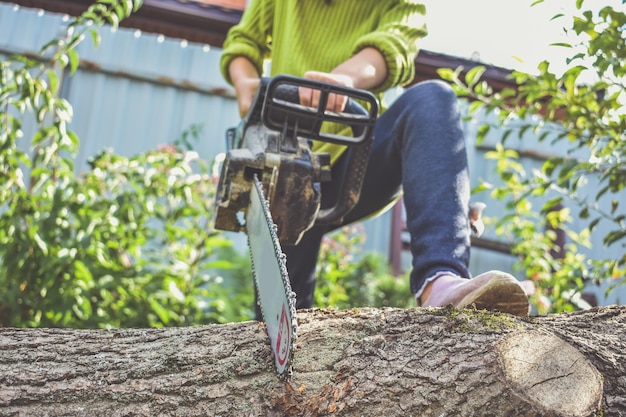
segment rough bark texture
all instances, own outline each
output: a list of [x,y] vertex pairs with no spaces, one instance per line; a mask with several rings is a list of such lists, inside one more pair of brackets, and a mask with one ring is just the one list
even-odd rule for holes
[[366,309],[347,311],[313,310],[299,313],[298,339],[292,382],[283,384],[274,375],[271,354],[262,325],[255,322],[167,329],[83,330],[55,329],[0,329],[0,416],[152,416],[163,415],[190,416],[606,416],[626,416],[626,307],[607,307],[580,313],[525,319],[468,310],[436,309]]

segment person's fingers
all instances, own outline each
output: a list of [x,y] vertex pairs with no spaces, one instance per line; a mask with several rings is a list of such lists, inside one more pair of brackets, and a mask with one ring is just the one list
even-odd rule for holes
[[235,86],[240,115],[243,119],[249,110],[259,85],[260,79],[250,78],[240,82]]
[[339,94],[330,94],[328,102],[327,109],[336,112],[340,112],[344,111],[346,105],[348,100],[348,96]]
[[328,97],[326,106],[326,110],[334,111],[338,111],[334,108],[336,108],[336,103],[338,100],[338,95],[333,93],[332,93],[328,95]]
[[[304,74],[304,78],[335,84],[348,87],[353,87],[353,80],[346,76],[338,74],[333,74],[315,71],[309,71]],[[334,93],[330,93],[328,97],[326,106],[326,110],[337,112],[343,111],[347,102],[348,97],[344,95]],[[312,92],[310,101],[303,102],[301,99],[301,104],[310,106],[311,107],[317,107],[319,104],[319,99],[320,93],[316,90]]]
[[240,117],[243,119],[246,115],[249,109],[251,104],[249,101],[239,100],[239,109]]
[[310,88],[303,87],[299,87],[299,96],[300,104],[309,107],[316,107],[319,99],[319,92],[317,92],[317,100],[315,99],[315,95],[316,91]]

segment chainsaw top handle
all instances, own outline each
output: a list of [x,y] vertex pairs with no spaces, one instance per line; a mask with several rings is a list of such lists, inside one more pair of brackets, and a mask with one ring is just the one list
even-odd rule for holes
[[[370,140],[378,111],[378,103],[374,95],[367,91],[350,88],[334,84],[286,75],[278,75],[266,81],[267,85],[263,105],[262,116],[263,122],[269,129],[283,131],[287,128],[287,133],[295,133],[299,136],[322,141],[347,145],[357,145]],[[309,88],[319,92],[319,102],[317,107],[310,107],[299,104],[299,87]],[[348,97],[344,112],[333,112],[325,109],[330,93]],[[333,122],[352,128],[352,136],[324,132],[321,125],[325,122]],[[358,102],[367,103],[369,111]]]
[[[333,207],[320,210],[314,224],[336,225],[341,223],[344,217],[356,204],[358,200],[373,141],[373,130],[378,112],[378,102],[374,95],[367,91],[350,88],[334,84],[285,75],[279,75],[272,78],[267,82],[262,112],[262,121],[265,126],[291,136],[298,136],[348,146],[345,176],[341,180],[338,198]],[[309,107],[300,104],[299,87],[308,88],[319,91],[319,102],[317,107]],[[343,112],[336,112],[325,110],[330,93],[348,97],[348,99]],[[321,125],[326,122],[337,123],[341,126],[350,126],[353,136],[324,132]],[[367,110],[360,102],[368,103]]]

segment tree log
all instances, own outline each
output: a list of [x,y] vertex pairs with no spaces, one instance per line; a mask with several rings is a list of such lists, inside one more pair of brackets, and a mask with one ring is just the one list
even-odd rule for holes
[[345,311],[310,310],[298,312],[299,328],[291,382],[282,382],[275,376],[271,354],[263,326],[257,322],[160,329],[77,330],[67,329],[0,329],[0,416],[419,416],[626,416],[626,308],[616,306],[575,313],[525,319],[473,310],[435,309],[365,309]]

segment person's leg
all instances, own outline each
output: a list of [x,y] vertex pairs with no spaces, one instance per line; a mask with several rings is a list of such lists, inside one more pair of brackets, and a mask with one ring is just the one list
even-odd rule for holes
[[[470,239],[469,210],[469,180],[465,144],[456,97],[450,87],[440,81],[428,81],[410,88],[378,119],[375,130],[373,148],[366,171],[359,201],[353,210],[347,215],[342,224],[348,224],[368,216],[385,207],[403,190],[413,263],[411,275],[411,289],[420,304],[433,306],[451,304],[461,308],[477,300],[482,309],[490,307],[482,302],[477,297],[490,301],[498,283],[497,294],[512,293],[517,301],[528,303],[515,279],[506,273],[506,279],[500,279],[504,274],[486,274],[479,280],[472,282],[468,268]],[[297,308],[307,308],[312,305],[315,282],[315,268],[323,235],[332,228],[315,227],[307,231],[298,245],[283,248],[287,258],[287,266],[293,288],[297,295]],[[330,207],[336,200],[338,181],[322,185],[322,207]],[[345,154],[332,169],[334,178],[352,174],[345,171]],[[435,297],[430,301],[421,295],[424,291]],[[499,300],[506,304],[506,297]]]
[[468,213],[469,199],[469,182],[465,144],[456,98],[450,87],[441,82],[432,81],[421,83],[407,90],[378,119],[375,131],[375,139],[359,202],[355,208],[346,218],[346,222],[358,220],[385,206],[402,187],[407,216],[407,227],[411,236],[410,246],[413,259],[413,268],[411,274],[411,289],[415,294],[421,289],[426,279],[441,271],[447,271],[466,278],[470,276],[468,269],[470,234]]
[[[316,277],[315,273],[321,245],[324,235],[333,227],[325,225],[316,225],[304,233],[297,245],[283,245],[281,248],[286,257],[286,264],[292,290],[296,295],[296,309],[311,308],[314,300],[314,293],[316,282]],[[321,193],[321,208],[326,209],[332,207],[335,203],[340,181],[330,181],[332,182],[322,184]],[[339,178],[345,174],[344,164],[340,161],[332,167],[332,178]],[[259,313],[257,309],[257,317],[259,317]]]
[[296,308],[299,309],[312,307],[316,278],[315,272],[321,244],[324,235],[326,231],[326,227],[313,227],[304,234],[298,245],[292,246],[284,246],[283,251],[286,257],[289,276],[292,289],[296,295]]
[[430,306],[454,305],[461,308],[474,303],[477,307],[504,311],[524,316],[528,311],[528,299],[515,278],[499,271],[491,271],[471,280],[468,268],[470,247],[469,200],[469,179],[465,143],[456,97],[450,86],[438,81],[429,81],[417,85],[407,90],[377,121],[374,144],[359,202],[355,208],[346,218],[346,223],[360,219],[384,207],[402,185],[407,216],[407,227],[411,236],[410,247],[413,259],[413,268],[411,274],[411,288],[419,304]]

